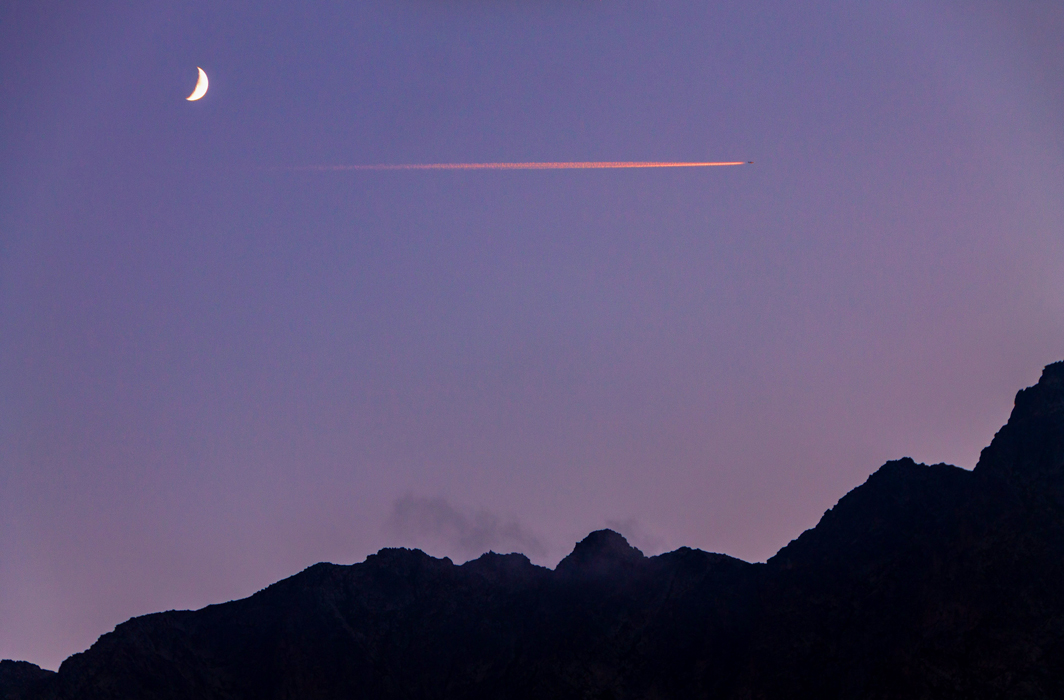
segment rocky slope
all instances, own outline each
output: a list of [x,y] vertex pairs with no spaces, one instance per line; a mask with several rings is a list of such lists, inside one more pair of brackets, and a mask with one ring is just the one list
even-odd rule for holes
[[888,463],[764,565],[685,548],[649,559],[610,530],[591,533],[554,571],[533,565],[522,555],[489,554],[460,566],[413,550],[387,549],[352,567],[320,563],[249,598],[194,611],[160,613],[129,620],[52,674],[26,663],[0,662],[0,700],[247,698],[411,698],[526,699],[731,698],[1062,698],[1064,692],[1064,362],[1048,366],[1038,384],[1019,393],[1010,420],[984,452],[975,471],[903,460]]

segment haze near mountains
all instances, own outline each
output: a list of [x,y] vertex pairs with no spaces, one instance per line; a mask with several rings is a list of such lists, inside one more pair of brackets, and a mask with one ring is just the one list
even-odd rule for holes
[[928,466],[904,459],[887,463],[764,565],[686,548],[648,558],[609,529],[591,533],[553,570],[532,565],[524,555],[489,553],[460,567],[416,550],[386,549],[356,565],[317,564],[248,598],[195,611],[172,611],[132,619],[64,663],[56,675],[24,662],[0,662],[0,699],[9,700],[144,698],[515,698],[987,698],[1064,698],[1064,472],[1064,361],[1046,367],[1038,384],[1018,393],[1012,415],[970,472],[945,464]]

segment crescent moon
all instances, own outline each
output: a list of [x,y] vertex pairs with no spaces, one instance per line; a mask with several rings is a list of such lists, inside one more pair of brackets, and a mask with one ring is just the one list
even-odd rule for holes
[[196,101],[202,98],[206,93],[208,89],[208,77],[202,68],[196,67],[199,73],[197,83],[193,92],[190,96],[186,98],[189,101]]

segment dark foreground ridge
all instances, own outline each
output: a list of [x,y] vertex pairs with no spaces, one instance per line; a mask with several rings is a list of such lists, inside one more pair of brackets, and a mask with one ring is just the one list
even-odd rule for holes
[[1064,362],[1047,366],[1038,384],[1019,393],[1009,423],[998,433],[973,472],[943,464],[928,466],[905,459],[887,463],[764,565],[686,548],[648,558],[611,530],[589,534],[553,571],[532,565],[524,555],[489,553],[460,567],[416,550],[386,549],[353,566],[319,564],[245,599],[194,611],[167,612],[131,619],[63,663],[57,675],[23,662],[0,661],[0,700],[207,699],[366,699],[573,700],[816,698],[1064,698]]

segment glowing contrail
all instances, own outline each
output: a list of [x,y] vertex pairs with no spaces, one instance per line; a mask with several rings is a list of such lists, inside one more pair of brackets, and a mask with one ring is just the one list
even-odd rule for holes
[[737,161],[735,162],[526,162],[466,163],[402,164],[338,165],[299,166],[289,169],[295,171],[373,171],[396,170],[539,170],[562,169],[611,169],[634,168],[691,168],[749,165],[753,161]]

